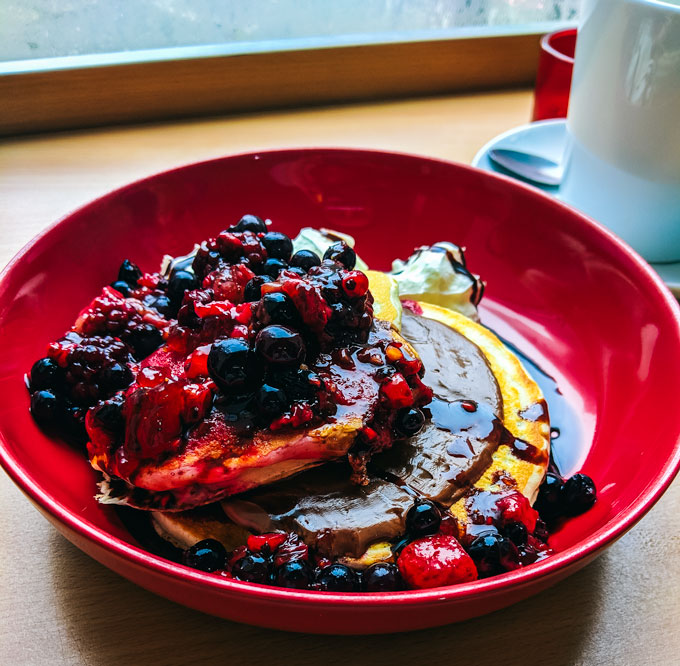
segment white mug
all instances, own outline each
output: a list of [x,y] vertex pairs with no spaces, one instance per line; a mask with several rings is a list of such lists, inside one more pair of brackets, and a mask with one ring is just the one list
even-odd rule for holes
[[567,123],[570,138],[565,160],[565,173],[559,196],[607,226],[651,262],[680,261],[680,0],[584,0],[577,43]]

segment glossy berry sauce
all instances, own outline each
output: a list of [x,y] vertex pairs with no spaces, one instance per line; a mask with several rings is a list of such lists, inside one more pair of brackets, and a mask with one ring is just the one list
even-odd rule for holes
[[[348,457],[354,483],[365,484],[371,473],[404,489],[414,500],[405,516],[403,537],[393,544],[394,563],[378,563],[363,573],[316,555],[295,533],[256,534],[230,554],[216,540],[205,539],[182,553],[155,535],[146,513],[122,507],[118,513],[133,535],[150,550],[204,571],[248,582],[333,592],[388,591],[438,584],[449,584],[497,574],[534,562],[550,554],[545,523],[519,492],[499,477],[496,492],[469,490],[464,501],[471,523],[463,531],[445,507],[428,500],[395,475],[369,467],[372,454],[390,447],[395,439],[416,435],[426,422],[423,406],[436,427],[452,433],[446,452],[453,458],[472,459],[476,443],[493,439],[512,448],[518,458],[542,465],[546,455],[530,444],[514,437],[490,409],[471,400],[432,401],[432,392],[421,380],[424,370],[419,359],[375,320],[367,277],[355,268],[356,254],[343,241],[334,242],[322,258],[306,250],[293,255],[292,240],[248,214],[235,225],[201,244],[194,256],[177,258],[165,273],[144,273],[129,260],[123,261],[116,279],[79,315],[72,330],[48,347],[46,356],[35,363],[27,378],[33,414],[41,426],[83,444],[89,437],[88,451],[92,464],[119,481],[130,482],[143,462],[167,460],[204,429],[212,414],[221,413],[230,432],[247,439],[257,431],[278,432],[333,422],[359,390],[358,371],[375,383],[379,398]],[[591,479],[580,473],[565,481],[552,461],[551,474],[540,491],[537,507],[548,524],[584,511],[594,504],[596,491]],[[578,438],[574,425],[578,422],[551,377],[514,348],[544,392],[553,422],[555,459],[570,460],[567,450]],[[533,422],[548,419],[544,404],[536,403],[520,415]],[[480,300],[482,285],[452,256],[453,269],[473,279],[475,304]]]

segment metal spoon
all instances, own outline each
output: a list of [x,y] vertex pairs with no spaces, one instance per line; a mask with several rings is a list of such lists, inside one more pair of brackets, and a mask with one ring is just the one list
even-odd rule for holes
[[531,182],[547,186],[558,186],[561,182],[563,175],[563,166],[544,157],[530,153],[509,149],[497,148],[489,151],[488,155],[491,160],[505,169]]

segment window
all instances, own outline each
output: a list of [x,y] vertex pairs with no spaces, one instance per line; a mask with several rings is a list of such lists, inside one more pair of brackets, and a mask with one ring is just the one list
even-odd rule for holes
[[288,42],[308,45],[362,43],[449,37],[455,34],[484,34],[534,29],[539,24],[560,21],[575,22],[580,0],[4,0],[0,9],[0,61],[218,44],[251,50],[258,44],[261,50],[274,50]]
[[579,0],[5,0],[0,3],[0,135],[117,123],[290,106],[449,93],[463,90],[533,85],[540,35],[575,23]]

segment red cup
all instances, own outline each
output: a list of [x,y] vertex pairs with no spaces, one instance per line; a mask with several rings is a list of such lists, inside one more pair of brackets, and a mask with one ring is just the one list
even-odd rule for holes
[[554,118],[565,118],[567,115],[577,33],[576,28],[557,31],[543,36],[540,42],[540,56],[534,93],[534,103],[532,121]]

